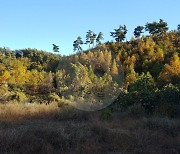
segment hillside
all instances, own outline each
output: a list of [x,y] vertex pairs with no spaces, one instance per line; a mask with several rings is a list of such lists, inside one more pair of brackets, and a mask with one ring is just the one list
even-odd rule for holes
[[[62,95],[65,99],[69,99],[70,95],[74,96],[78,93],[74,90],[81,90],[79,96],[85,91],[85,96],[90,95],[86,92],[93,92],[92,87],[96,87],[96,90],[101,89],[105,89],[106,93],[111,93],[107,90],[115,86],[121,88],[121,93],[126,91],[130,92],[129,88],[145,78],[147,78],[155,91],[160,91],[166,87],[170,87],[175,89],[179,89],[180,78],[180,61],[179,57],[180,47],[180,35],[175,31],[169,32],[162,35],[144,36],[138,39],[133,39],[127,42],[109,43],[99,45],[95,48],[88,51],[79,53],[69,56],[62,56],[33,49],[25,49],[17,51],[13,51],[1,48],[0,52],[1,52],[0,76],[1,88],[1,101],[5,102],[13,100],[29,102],[35,102],[34,98],[41,102],[49,103],[56,100],[61,99]],[[90,97],[95,97],[94,94]]]
[[149,35],[131,39],[130,41],[108,42],[96,46],[86,51],[78,52],[69,56],[63,56],[34,49],[25,49],[13,51],[7,48],[0,48],[0,153],[74,153],[117,153],[179,153],[180,125],[179,127],[180,107],[180,36],[178,31],[173,31],[160,34]]

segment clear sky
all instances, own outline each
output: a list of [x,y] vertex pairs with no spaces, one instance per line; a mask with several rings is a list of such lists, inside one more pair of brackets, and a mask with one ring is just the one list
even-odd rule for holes
[[170,30],[177,29],[177,25],[180,24],[180,0],[0,0],[0,47],[8,47],[13,50],[15,49],[30,48],[38,48],[36,49],[52,52],[52,45],[53,43],[60,46],[60,54],[67,55],[73,52],[73,41],[80,35],[85,40],[86,32],[90,29],[97,33],[102,31],[104,35],[105,41],[111,41],[110,32],[119,27],[119,25],[126,25],[128,30],[127,38],[130,39],[133,35],[134,28],[138,25],[144,25],[148,22],[158,21],[161,18],[168,23]]

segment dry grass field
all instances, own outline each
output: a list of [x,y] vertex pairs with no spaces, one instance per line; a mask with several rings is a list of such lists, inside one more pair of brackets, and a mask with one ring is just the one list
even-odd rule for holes
[[66,107],[58,108],[56,103],[48,105],[42,104],[25,104],[9,103],[9,104],[0,104],[0,153],[5,154],[33,154],[37,153],[42,154],[66,154],[64,153],[71,154],[77,153],[98,154],[135,154],[143,153],[150,154],[176,154],[180,153],[180,119],[172,119],[164,117],[143,117],[136,118],[126,114],[118,113],[113,113],[113,118],[110,120],[100,120],[100,111],[94,112],[85,112],[77,110],[67,106]]

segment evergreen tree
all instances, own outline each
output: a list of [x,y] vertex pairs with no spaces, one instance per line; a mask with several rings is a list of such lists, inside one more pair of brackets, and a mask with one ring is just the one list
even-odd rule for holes
[[112,32],[109,33],[111,33],[110,37],[111,35],[114,39],[115,37],[116,42],[120,42],[124,40],[126,37],[127,29],[125,25],[121,26],[121,24],[118,29],[113,29],[116,31]]
[[90,40],[92,37],[93,32],[90,30],[89,30],[86,35],[86,44],[89,44],[89,48],[90,48],[91,40]]
[[179,36],[180,34],[180,23],[177,27],[177,32]]
[[97,35],[96,42],[98,45],[101,44],[101,40],[105,39],[103,37],[103,33],[101,32]]
[[58,46],[54,44],[52,44],[53,46],[53,51],[55,52],[59,52],[59,46]]
[[75,52],[76,50],[80,52],[81,50],[82,52],[82,47],[81,47],[83,43],[82,39],[79,35],[78,38],[74,41],[73,45],[74,49]]
[[134,34],[135,38],[141,37],[140,36],[142,32],[143,34],[144,27],[142,26],[137,26],[134,30]]
[[96,35],[93,31],[92,34],[90,38],[90,44],[93,44],[94,47],[94,43],[96,39],[97,33]]
[[180,31],[180,23],[177,27],[177,30]]
[[149,31],[149,33],[153,35],[156,34],[160,34],[165,33],[168,29],[168,24],[161,19],[160,20],[157,24],[157,22],[149,23],[148,22],[145,26],[145,30],[148,31]]

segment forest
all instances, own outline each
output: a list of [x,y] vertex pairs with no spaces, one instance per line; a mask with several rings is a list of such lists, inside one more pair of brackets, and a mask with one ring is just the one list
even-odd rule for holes
[[[134,30],[134,36],[130,40],[126,40],[127,29],[125,25],[121,25],[110,34],[115,41],[108,41],[102,44],[103,36],[102,31],[97,34],[90,30],[86,34],[86,39],[84,42],[80,35],[73,43],[75,53],[68,56],[63,56],[59,53],[59,48],[54,44],[54,53],[27,48],[29,49],[10,50],[9,48],[0,47],[0,131],[5,133],[0,133],[0,149],[1,153],[13,153],[13,151],[19,153],[67,153],[74,149],[76,153],[109,153],[113,152],[128,153],[179,153],[180,127],[179,123],[180,111],[180,25],[178,25],[176,30],[168,31],[168,24],[161,19],[157,22],[148,23],[143,26],[137,26]],[[42,120],[43,130],[38,125],[36,129],[33,123],[26,124],[33,119],[45,119],[51,121],[52,125],[47,128]],[[53,120],[63,122],[65,132],[58,130],[58,128]],[[24,135],[19,142],[20,130],[24,125],[28,125],[31,129],[23,130]],[[10,140],[7,136],[11,136],[13,132],[7,132],[13,130],[12,125],[15,125],[15,140]],[[26,132],[30,131],[30,134],[35,134],[39,129],[39,137],[27,136]],[[128,131],[128,133],[110,131],[115,128]],[[18,148],[23,142],[29,149]],[[53,136],[61,138],[52,140],[47,136]],[[82,45],[87,45],[89,49],[83,50]],[[91,124],[91,121],[96,121],[100,125]],[[34,142],[40,142],[38,147]],[[78,122],[85,125],[80,126]],[[100,147],[95,147],[95,143]],[[44,133],[46,137],[42,137]],[[91,144],[89,148],[87,144]],[[86,137],[88,140],[84,141]],[[119,141],[122,139],[123,143]]]

